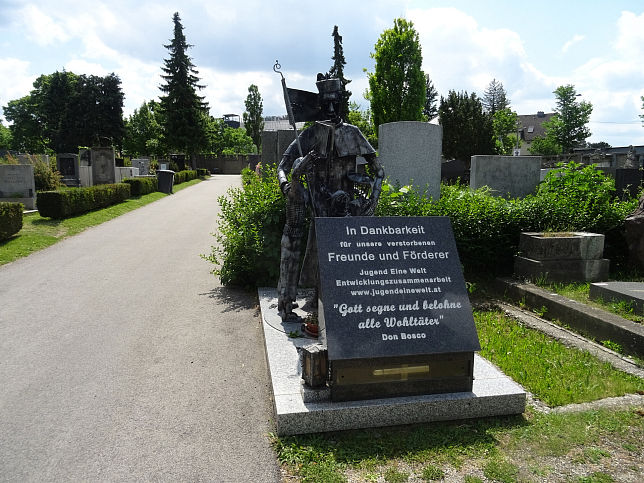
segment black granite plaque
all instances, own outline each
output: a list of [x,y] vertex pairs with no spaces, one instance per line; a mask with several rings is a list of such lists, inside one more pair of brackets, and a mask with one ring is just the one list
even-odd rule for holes
[[330,362],[357,359],[373,359],[479,351],[480,347],[449,217],[346,217],[342,218],[315,218],[320,274],[320,317],[323,341],[327,346]]

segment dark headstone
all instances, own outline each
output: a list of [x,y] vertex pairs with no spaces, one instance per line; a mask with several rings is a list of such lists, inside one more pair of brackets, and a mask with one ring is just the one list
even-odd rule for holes
[[618,196],[623,199],[637,197],[642,183],[642,170],[635,168],[619,168],[615,170],[615,188]]
[[321,338],[327,348],[331,372],[331,397],[335,400],[345,400],[471,390],[473,355],[480,347],[450,222],[447,217],[347,217],[343,218],[316,218],[316,227],[320,273],[320,305],[319,314]]
[[125,163],[124,158],[115,158],[115,166],[118,167],[125,167]]

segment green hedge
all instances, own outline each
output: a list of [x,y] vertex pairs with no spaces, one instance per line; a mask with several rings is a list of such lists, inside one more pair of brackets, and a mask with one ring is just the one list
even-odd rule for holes
[[77,188],[60,191],[46,191],[37,193],[37,206],[41,216],[60,219],[69,217],[122,202],[130,197],[130,185],[126,183],[119,183],[117,184],[108,184],[82,188]]
[[185,170],[179,171],[174,173],[174,184],[178,184],[198,178],[197,170]]
[[140,196],[154,192],[158,191],[158,179],[155,177],[148,178],[129,178],[123,179],[123,183],[130,184],[131,196]]
[[[521,199],[506,199],[491,195],[487,189],[471,190],[467,187],[458,185],[441,185],[441,198],[436,201],[425,198],[410,187],[397,187],[384,183],[376,216],[446,216],[450,218],[461,261],[466,271],[495,274],[512,272],[513,256],[517,253],[519,236],[522,231],[587,231],[606,234],[604,256],[611,259],[611,270],[626,267],[627,250],[623,234],[625,217],[637,207],[637,199],[622,201],[615,197],[614,182],[592,167],[570,163],[550,172],[535,194]],[[278,187],[275,166],[265,166],[262,177],[247,169],[242,172],[242,187],[230,189],[227,195],[218,200],[221,206],[217,244],[206,258],[217,266],[212,272],[219,276],[223,284],[245,286],[275,285],[279,276],[280,240],[285,218],[285,201]]]
[[198,176],[201,177],[205,177],[210,176],[210,173],[208,169],[202,168],[198,168],[197,171]]
[[0,202],[0,240],[4,240],[9,238],[20,231],[23,225],[23,211],[24,207],[21,203],[7,202]]

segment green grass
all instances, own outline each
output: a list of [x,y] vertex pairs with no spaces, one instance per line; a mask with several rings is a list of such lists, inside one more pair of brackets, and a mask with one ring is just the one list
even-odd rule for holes
[[644,317],[634,313],[633,305],[622,301],[615,301],[591,300],[589,294],[590,284],[581,282],[565,283],[542,283],[535,283],[542,288],[553,292],[573,300],[611,312],[628,320],[640,323],[644,322]]
[[[52,245],[67,237],[75,235],[90,227],[103,223],[126,213],[170,195],[159,192],[155,192],[135,198],[131,198],[122,203],[105,208],[62,220],[58,220],[41,217],[38,212],[25,215],[23,219],[23,227],[20,232],[11,238],[0,243],[0,265],[11,262]],[[202,181],[198,179],[182,183],[174,187],[174,192],[179,191]]]
[[569,348],[540,332],[528,328],[499,312],[492,311],[480,312],[476,311],[474,315],[482,348],[481,355],[499,366],[502,371],[550,406],[587,402],[613,396],[618,396],[644,390],[644,381],[636,377],[616,370],[609,364],[598,360],[589,353]]
[[[553,475],[553,459],[560,458],[563,462],[557,469],[574,480],[577,469],[607,457],[615,445],[633,448],[631,458],[641,457],[641,440],[644,433],[644,418],[633,410],[620,411],[612,409],[566,414],[542,414],[529,409],[524,416],[502,417],[330,433],[273,438],[273,444],[279,460],[285,469],[299,481],[346,481],[348,474],[361,477],[361,481],[373,481],[377,475],[385,481],[403,481],[413,477],[427,481],[457,472],[460,476],[459,481],[481,481],[473,474],[478,472],[495,481],[534,481],[535,475],[563,482],[562,474]],[[577,463],[572,461],[575,454],[584,454],[584,461]],[[588,478],[598,477],[588,469]]]

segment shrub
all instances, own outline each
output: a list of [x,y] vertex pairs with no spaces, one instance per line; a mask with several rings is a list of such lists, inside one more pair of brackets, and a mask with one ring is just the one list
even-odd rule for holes
[[62,187],[61,179],[62,177],[58,171],[52,168],[50,164],[37,157],[35,160],[33,165],[34,169],[34,178],[36,191],[52,191]]
[[148,178],[125,178],[122,182],[130,185],[131,196],[140,196],[154,192],[158,191],[158,179],[154,177]]
[[218,244],[212,247],[211,255],[203,257],[219,266],[212,271],[227,285],[248,286],[276,285],[279,275],[281,235],[285,221],[285,200],[277,183],[276,166],[265,166],[266,176],[259,177],[252,170],[245,168],[242,173],[242,188],[230,188],[226,196],[222,196],[218,200],[222,210],[219,216],[219,229],[215,235]]
[[208,169],[202,168],[198,168],[197,171],[198,177],[205,177],[210,176],[210,171],[209,173]]
[[[638,200],[621,201],[613,196],[612,181],[593,168],[571,164],[563,165],[549,175],[535,194],[522,199],[506,199],[491,195],[486,187],[474,191],[460,185],[442,185],[440,200],[427,199],[411,187],[398,187],[384,183],[376,216],[446,216],[450,218],[460,259],[466,271],[496,274],[511,271],[521,232],[554,230],[598,232],[606,234],[605,255],[611,259],[611,268],[617,268],[627,255],[623,234],[624,218],[635,209]],[[277,184],[275,166],[266,166],[262,177],[247,169],[242,172],[242,188],[229,190],[228,196],[218,199],[222,209],[219,222],[218,244],[207,259],[220,266],[212,272],[220,276],[222,283],[236,285],[274,285],[279,275],[279,258],[281,234],[285,218],[285,202]]]
[[125,201],[130,195],[130,185],[126,183],[119,183],[117,184],[110,184],[100,185],[84,188],[77,188],[61,191],[46,191],[37,193],[37,205],[40,216],[60,219],[80,214],[96,209],[102,208]]
[[23,210],[24,206],[20,203],[6,202],[0,202],[0,240],[4,240],[9,238],[20,231],[23,225]]
[[195,179],[198,177],[196,170],[185,170],[179,171],[174,173],[174,184],[178,184]]

